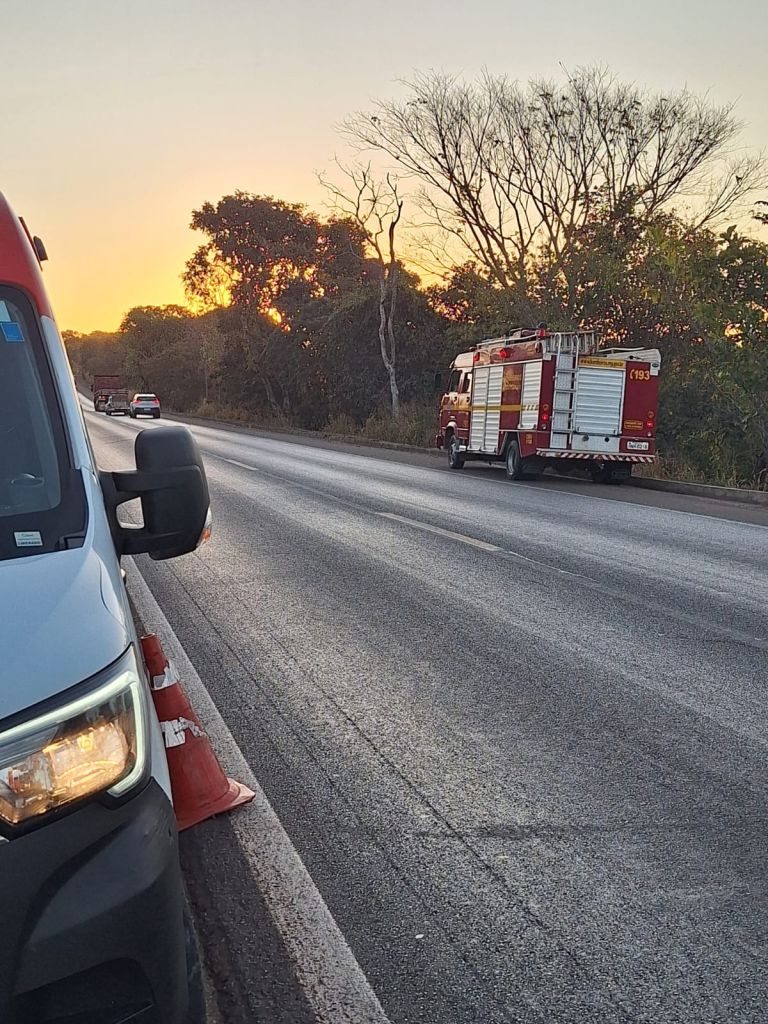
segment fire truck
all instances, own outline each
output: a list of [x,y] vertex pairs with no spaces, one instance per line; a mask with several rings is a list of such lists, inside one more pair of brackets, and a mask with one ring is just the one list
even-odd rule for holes
[[546,467],[572,471],[575,459],[586,465],[596,482],[618,482],[629,478],[634,464],[655,462],[655,440],[661,355],[657,349],[601,348],[599,335],[593,331],[551,332],[543,327],[519,330],[506,337],[483,341],[454,359],[446,392],[441,399],[439,430],[435,444],[447,451],[451,469],[461,470],[468,460],[504,463],[509,480],[537,479]]

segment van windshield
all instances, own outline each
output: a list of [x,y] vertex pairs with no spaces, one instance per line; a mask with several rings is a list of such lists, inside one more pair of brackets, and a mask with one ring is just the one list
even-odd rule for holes
[[85,504],[81,481],[71,466],[59,408],[38,326],[26,297],[11,289],[0,286],[0,559],[40,553],[68,545],[69,535],[83,532],[85,517]]

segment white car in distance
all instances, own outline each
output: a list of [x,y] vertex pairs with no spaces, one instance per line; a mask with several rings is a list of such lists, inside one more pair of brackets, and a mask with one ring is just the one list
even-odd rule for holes
[[151,416],[154,418],[160,418],[161,414],[160,402],[156,395],[152,393],[136,393],[130,403],[130,416],[134,419],[141,415]]

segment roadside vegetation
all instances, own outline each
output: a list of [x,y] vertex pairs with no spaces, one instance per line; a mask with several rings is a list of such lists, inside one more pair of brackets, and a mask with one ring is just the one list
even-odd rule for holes
[[602,69],[583,69],[557,82],[532,82],[527,87],[488,74],[472,84],[433,72],[414,79],[405,98],[353,115],[341,128],[355,156],[323,179],[330,205],[325,215],[276,198],[241,191],[201,205],[190,221],[202,241],[182,272],[189,305],[130,309],[116,334],[65,334],[75,372],[85,386],[95,373],[122,371],[129,387],[158,392],[169,409],[235,421],[426,445],[436,429],[435,373],[470,343],[544,321],[551,329],[586,326],[601,330],[606,344],[660,347],[663,356],[659,440],[663,458],[657,471],[677,478],[768,488],[768,246],[761,238],[768,223],[768,177],[762,156],[743,153],[735,114],[686,92],[656,96],[622,83]]

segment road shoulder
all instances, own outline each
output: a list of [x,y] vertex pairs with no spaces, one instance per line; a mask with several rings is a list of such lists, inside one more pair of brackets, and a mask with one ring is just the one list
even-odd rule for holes
[[216,993],[216,1003],[228,1024],[262,1021],[296,1024],[389,1024],[379,1001],[233,737],[133,559],[124,560],[130,599],[143,629],[159,634],[166,654],[177,667],[186,690],[224,770],[254,791],[255,799],[233,813],[195,827],[181,837],[182,861],[198,926],[206,970]]

